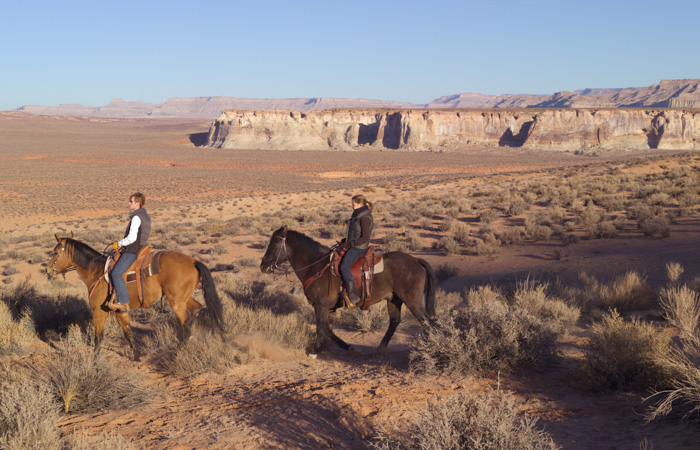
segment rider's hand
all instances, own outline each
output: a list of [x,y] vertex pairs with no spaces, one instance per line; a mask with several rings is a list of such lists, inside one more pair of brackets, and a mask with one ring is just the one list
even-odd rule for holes
[[343,242],[342,241],[339,245],[339,247],[344,249],[346,250],[352,247],[351,243],[347,241]]
[[111,245],[114,250],[117,250],[119,248],[119,244],[116,242],[115,242]]

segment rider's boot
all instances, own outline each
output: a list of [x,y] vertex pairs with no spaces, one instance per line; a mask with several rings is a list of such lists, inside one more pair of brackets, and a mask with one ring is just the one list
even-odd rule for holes
[[356,287],[354,283],[355,282],[344,282],[344,286],[346,291],[347,292],[350,303],[354,305],[355,306],[359,306],[361,300],[358,296],[356,291]]
[[119,303],[117,297],[116,293],[113,293],[107,304],[107,307],[111,310],[117,312],[128,312],[130,308],[128,304],[123,304]]

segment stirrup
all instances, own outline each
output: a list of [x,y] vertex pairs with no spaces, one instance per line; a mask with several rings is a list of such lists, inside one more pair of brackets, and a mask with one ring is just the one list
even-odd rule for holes
[[354,310],[357,306],[351,301],[350,301],[349,297],[345,289],[343,289],[342,294],[344,306],[349,310]]
[[113,295],[108,302],[106,306],[111,310],[115,312],[127,312],[131,309],[130,308],[129,304],[123,305],[119,303],[118,303],[116,295]]

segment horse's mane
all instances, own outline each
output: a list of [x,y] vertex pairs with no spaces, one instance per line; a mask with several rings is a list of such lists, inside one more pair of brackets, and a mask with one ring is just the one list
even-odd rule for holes
[[293,235],[296,240],[310,253],[317,255],[328,254],[331,250],[330,248],[299,232],[292,230],[287,230],[287,237]]
[[72,258],[76,265],[89,270],[98,267],[104,267],[106,261],[106,257],[86,244],[71,238],[66,238],[66,251],[70,256],[72,253]]

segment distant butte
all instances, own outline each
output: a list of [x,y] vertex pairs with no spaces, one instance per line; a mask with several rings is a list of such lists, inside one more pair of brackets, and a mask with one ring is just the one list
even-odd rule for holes
[[27,113],[46,115],[72,115],[107,118],[189,118],[216,119],[225,110],[268,110],[308,111],[352,108],[365,109],[458,109],[468,108],[487,109],[530,108],[626,108],[634,107],[657,108],[700,108],[700,79],[683,79],[679,80],[663,80],[648,87],[585,89],[572,92],[565,91],[547,95],[523,95],[519,94],[489,95],[465,93],[441,97],[426,104],[414,104],[403,102],[362,99],[324,98],[258,99],[226,97],[171,98],[160,104],[115,99],[106,106],[94,107],[75,104],[66,104],[54,107],[27,105],[14,110]]

